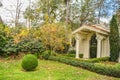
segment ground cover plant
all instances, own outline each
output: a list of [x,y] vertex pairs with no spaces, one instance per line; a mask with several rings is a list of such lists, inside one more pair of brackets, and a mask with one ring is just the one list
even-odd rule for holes
[[37,71],[28,72],[24,71],[21,67],[21,64],[22,60],[2,60],[4,59],[0,60],[0,80],[119,80],[119,78],[117,78],[101,75],[91,72],[87,70],[83,70],[85,69],[75,67],[68,65],[57,62],[46,60],[39,60],[39,64],[36,70]]

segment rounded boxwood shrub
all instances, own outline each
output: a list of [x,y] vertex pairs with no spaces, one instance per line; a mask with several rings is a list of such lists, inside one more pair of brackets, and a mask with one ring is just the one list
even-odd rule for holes
[[27,71],[30,71],[35,70],[35,69],[38,65],[38,61],[36,56],[31,54],[27,54],[29,55],[26,55],[23,57],[22,64],[21,64],[23,69]]

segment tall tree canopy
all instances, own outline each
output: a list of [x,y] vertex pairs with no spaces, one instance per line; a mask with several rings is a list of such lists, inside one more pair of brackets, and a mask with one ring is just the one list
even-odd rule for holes
[[47,20],[49,22],[59,22],[63,21],[61,22],[73,23],[81,25],[85,23],[100,23],[100,18],[103,17],[107,17],[111,15],[112,13],[108,11],[114,11],[117,9],[118,3],[119,2],[115,2],[120,0],[98,0],[100,1],[96,0],[38,0],[35,4],[34,2],[30,8],[28,5],[28,7],[24,13],[25,18],[29,18],[31,19],[33,24],[38,24],[42,22],[45,22]]

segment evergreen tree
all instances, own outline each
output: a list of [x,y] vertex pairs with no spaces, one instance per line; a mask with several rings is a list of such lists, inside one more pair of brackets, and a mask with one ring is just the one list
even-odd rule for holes
[[110,22],[110,60],[113,61],[117,61],[117,60],[119,56],[119,32],[116,18],[116,14],[115,16],[114,14]]

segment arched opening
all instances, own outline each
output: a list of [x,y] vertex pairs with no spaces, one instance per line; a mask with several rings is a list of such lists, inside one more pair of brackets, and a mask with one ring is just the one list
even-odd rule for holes
[[90,44],[90,58],[96,58],[97,56],[97,44],[96,35],[95,34],[91,37]]

